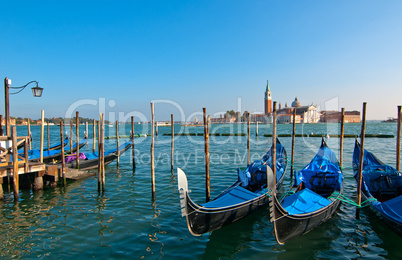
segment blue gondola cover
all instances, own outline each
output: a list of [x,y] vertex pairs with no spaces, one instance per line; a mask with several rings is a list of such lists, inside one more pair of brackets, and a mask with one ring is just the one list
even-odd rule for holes
[[290,215],[310,213],[320,209],[330,204],[332,202],[327,199],[319,195],[307,188],[306,188],[298,192],[287,197],[283,201],[282,206]]

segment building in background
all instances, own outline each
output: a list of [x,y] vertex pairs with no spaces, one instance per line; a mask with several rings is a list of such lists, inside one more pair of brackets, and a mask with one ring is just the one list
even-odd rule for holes
[[277,122],[280,123],[293,123],[293,111],[296,110],[295,122],[298,123],[318,123],[320,119],[320,114],[318,110],[318,106],[317,106],[313,104],[305,106],[302,106],[300,102],[296,97],[294,101],[292,102],[291,107],[288,107],[286,103],[284,108],[282,108],[278,109],[277,114]]
[[[322,111],[322,116],[321,114],[320,122],[338,123],[341,122],[341,112],[337,111]],[[359,111],[345,111],[344,117],[345,123],[359,123],[361,122],[360,113]]]
[[264,107],[265,115],[270,115],[272,112],[272,98],[270,89],[269,85],[269,81],[267,79],[266,92],[265,90]]
[[[337,111],[324,111],[320,112],[318,106],[313,104],[303,106],[296,96],[290,107],[289,108],[286,102],[284,108],[279,102],[279,108],[277,111],[277,123],[284,124],[293,123],[293,117],[294,109],[296,112],[295,119],[295,123],[308,123],[331,122],[340,122],[341,118],[341,112]],[[266,89],[264,95],[264,113],[254,113],[250,114],[250,122],[273,123],[273,116],[272,95],[269,84],[267,79]],[[244,115],[242,117],[239,111],[237,112],[232,110],[227,112],[222,116],[221,114],[220,118],[211,118],[211,123],[235,123],[246,122]],[[360,111],[345,111],[345,123],[360,123]]]

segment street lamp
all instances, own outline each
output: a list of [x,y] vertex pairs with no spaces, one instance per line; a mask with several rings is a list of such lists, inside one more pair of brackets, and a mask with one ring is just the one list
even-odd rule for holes
[[[36,83],[36,86],[32,88],[32,90],[34,97],[41,97],[43,89],[38,86],[38,82],[36,81],[31,81],[24,85],[25,86],[17,87],[10,87],[11,83],[11,79],[9,79],[6,77],[4,82],[5,88],[5,116],[6,132],[6,136],[7,136],[11,135],[10,126],[9,104],[9,95],[16,94],[20,93],[26,87],[30,84],[32,83]],[[14,89],[17,91],[13,93],[9,93],[10,89]]]

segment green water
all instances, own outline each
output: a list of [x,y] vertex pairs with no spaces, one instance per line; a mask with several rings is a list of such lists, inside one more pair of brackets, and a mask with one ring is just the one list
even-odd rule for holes
[[[98,194],[96,177],[68,183],[66,187],[47,188],[41,191],[21,190],[18,202],[14,202],[12,194],[4,186],[5,198],[1,203],[0,257],[4,259],[14,258],[65,259],[73,257],[107,259],[113,258],[146,259],[299,259],[323,258],[336,259],[370,258],[375,259],[402,259],[402,253],[399,249],[402,239],[386,226],[367,208],[361,211],[359,220],[355,220],[355,208],[350,205],[342,204],[334,217],[311,232],[284,245],[278,245],[273,237],[267,206],[244,219],[214,232],[198,237],[192,236],[187,229],[185,218],[181,217],[177,187],[176,176],[170,172],[170,136],[163,136],[163,133],[170,133],[170,127],[159,127],[159,135],[156,139],[155,149],[156,171],[156,196],[153,202],[151,194],[150,158],[149,154],[151,138],[136,138],[136,171],[132,172],[131,149],[123,156],[118,170],[115,162],[106,167],[106,193]],[[246,136],[211,136],[210,150],[211,156],[210,172],[212,197],[217,195],[237,179],[236,168],[246,166]],[[203,157],[204,145],[202,136],[182,136],[175,139],[175,166],[183,169],[187,174],[192,200],[201,203],[205,201],[204,161]],[[396,139],[366,138],[365,148],[373,152],[385,163],[395,166]],[[295,167],[298,171],[312,159],[320,145],[320,138],[296,138]],[[345,196],[355,199],[356,184],[351,169],[354,138],[349,138],[344,141]],[[271,139],[261,136],[272,132],[271,125],[259,124],[259,139],[252,135],[251,152],[253,160],[261,158],[271,145]],[[339,124],[299,124],[296,133],[339,134]],[[396,134],[396,124],[368,122],[366,134]],[[246,125],[213,125],[210,132],[241,132],[246,133]],[[360,124],[346,124],[345,134],[360,134]],[[339,138],[330,138],[326,143],[339,155]],[[50,132],[52,143],[58,142],[59,127],[51,125]],[[174,131],[203,132],[203,127],[180,128],[177,124]],[[292,125],[278,125],[278,134],[292,133]],[[39,126],[32,126],[34,145],[38,148]],[[291,138],[285,137],[280,140],[290,155],[291,151]],[[120,125],[120,135],[129,135],[130,125]],[[136,133],[150,133],[149,126],[136,126]],[[106,140],[105,149],[115,148],[115,139]],[[89,151],[92,147],[92,132],[89,128],[89,142],[85,149]],[[26,135],[26,127],[18,128],[18,135]],[[115,135],[114,128],[106,128],[106,135]],[[256,133],[253,125],[250,133]],[[83,136],[84,127],[80,127]],[[288,176],[284,184],[289,182]]]

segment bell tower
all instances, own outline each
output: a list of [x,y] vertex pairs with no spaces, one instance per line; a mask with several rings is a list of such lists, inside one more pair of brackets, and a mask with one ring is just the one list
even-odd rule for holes
[[266,115],[272,113],[272,100],[271,93],[269,85],[269,81],[267,79],[267,83],[266,87],[264,103],[265,113]]

